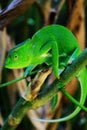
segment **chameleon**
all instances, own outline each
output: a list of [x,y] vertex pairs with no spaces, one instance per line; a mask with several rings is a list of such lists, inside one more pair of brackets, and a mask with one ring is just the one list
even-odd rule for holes
[[[12,48],[9,52],[7,58],[5,62],[5,68],[12,69],[24,68],[27,67],[23,75],[23,77],[25,77],[31,72],[32,72],[35,67],[39,65],[44,63],[49,66],[52,66],[53,71],[56,78],[59,78],[61,73],[62,73],[68,64],[72,64],[73,60],[80,55],[81,51],[80,47],[76,38],[70,30],[63,26],[55,24],[54,24],[52,25],[51,25],[44,27],[36,32],[32,37],[31,40],[29,37],[28,39]],[[77,77],[80,83],[81,89],[81,93],[80,102],[77,101],[79,105],[71,114],[65,117],[57,119],[50,120],[48,119],[36,119],[36,120],[44,122],[60,122],[65,121],[71,119],[77,115],[83,106],[86,99],[87,92],[86,91],[86,84],[87,78],[86,74],[87,72],[85,66],[79,73],[76,77]],[[64,92],[65,95],[65,89],[63,92]],[[66,95],[67,97],[67,94]]]

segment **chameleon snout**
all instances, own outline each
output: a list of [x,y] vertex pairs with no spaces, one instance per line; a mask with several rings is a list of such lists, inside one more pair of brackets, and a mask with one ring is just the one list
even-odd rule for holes
[[8,67],[10,63],[10,59],[9,58],[5,61],[4,66],[6,68],[10,68]]

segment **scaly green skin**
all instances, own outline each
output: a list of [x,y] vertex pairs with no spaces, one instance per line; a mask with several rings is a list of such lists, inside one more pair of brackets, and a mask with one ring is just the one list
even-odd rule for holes
[[[54,72],[57,78],[58,76],[58,68],[61,68],[62,64],[61,65],[62,61],[65,67],[67,65],[69,60],[71,56],[75,51],[78,47],[78,52],[76,53],[74,57],[75,57],[80,53],[80,49],[77,41],[73,34],[66,28],[58,25],[53,25],[46,27],[40,30],[36,33],[34,35],[31,40],[29,39],[27,40],[23,43],[18,45],[11,50],[10,51],[8,55],[8,57],[5,63],[5,67],[8,68],[12,69],[15,68],[21,68],[29,66],[37,66],[38,64],[42,64],[44,62],[48,64],[52,64]],[[48,51],[52,50],[52,54]],[[61,60],[63,59],[63,61]]]
[[[29,39],[11,49],[8,55],[7,59],[5,63],[5,67],[10,69],[17,68],[21,68],[28,67],[25,72],[23,76],[25,76],[30,72],[38,65],[44,63],[45,63],[48,65],[52,65],[53,71],[56,77],[58,77],[62,72],[67,64],[71,63],[81,52],[80,48],[76,39],[72,33],[66,28],[62,26],[58,25],[52,25],[50,26],[44,27],[44,28],[35,33],[31,40]],[[81,88],[81,99],[79,105],[80,106],[82,106],[84,104],[86,97],[86,85],[85,87],[84,82],[85,78],[82,76],[86,74],[86,70],[85,69],[76,77],[80,80]],[[64,118],[53,120],[47,120],[37,119],[37,120],[45,122],[56,122],[65,121],[70,119],[74,117],[81,109],[82,108],[77,107],[74,112],[70,115]]]

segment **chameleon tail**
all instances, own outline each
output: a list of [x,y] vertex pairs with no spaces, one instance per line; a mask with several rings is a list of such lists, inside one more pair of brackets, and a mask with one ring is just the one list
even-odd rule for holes
[[[87,108],[83,106],[86,99],[87,91],[86,93],[87,89],[86,91],[87,87],[87,71],[85,67],[84,67],[77,76],[78,79],[80,83],[81,89],[81,94],[80,103],[77,104],[79,104],[85,108],[85,111],[87,111]],[[57,119],[50,120],[48,119],[38,119],[32,118],[35,120],[42,122],[51,122],[52,123],[57,122],[61,122],[69,120],[75,117],[80,111],[82,107],[77,107],[71,114],[65,117]],[[77,100],[76,102],[78,102]],[[74,100],[75,100],[75,99],[74,98]]]

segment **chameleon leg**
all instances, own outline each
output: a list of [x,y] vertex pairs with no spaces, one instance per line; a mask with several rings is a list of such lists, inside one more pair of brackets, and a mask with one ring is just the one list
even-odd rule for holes
[[79,48],[76,48],[72,54],[71,56],[70,56],[65,53],[61,53],[63,54],[59,55],[59,58],[63,60],[60,60],[60,66],[59,71],[60,69],[59,74],[61,74],[62,73],[67,65],[72,63],[72,62],[81,52]]
[[[50,41],[41,48],[41,54],[44,54],[42,53],[47,54],[51,49],[52,51],[52,56],[51,54],[52,60],[52,65],[55,76],[58,77],[59,76],[58,72],[59,66],[59,58],[58,45],[56,41],[55,40],[51,40],[53,41]],[[46,61],[46,63],[50,64],[48,62],[50,61]]]
[[[51,63],[52,61],[53,72],[54,70],[54,75],[58,78],[60,73],[59,66],[59,58],[58,45],[56,41],[54,40],[51,41],[44,45],[41,49],[42,49],[41,54],[45,53],[43,54],[45,54],[49,52],[49,50],[52,50],[52,56],[50,57],[52,57],[51,61],[52,59]],[[57,100],[58,98],[57,99],[58,95],[57,95],[53,97],[52,102],[52,111],[54,109],[57,102],[56,98]],[[47,58],[46,63],[47,64],[49,64],[50,59],[49,61],[50,58]]]
[[70,56],[65,53],[64,53],[60,55],[59,56],[60,60],[62,58],[64,60],[60,61],[60,67],[58,71],[59,76],[64,70],[67,65],[72,63],[73,60],[79,55],[81,51],[77,48],[76,48],[74,52],[73,52],[71,56]]
[[31,73],[31,71],[37,66],[35,65],[29,65],[31,66],[27,67],[23,75],[24,78],[28,76],[27,75]]
[[53,42],[52,45],[52,64],[54,73],[57,78],[59,77],[58,71],[59,67],[59,54],[58,49],[59,51],[58,46],[59,45],[55,42]]
[[68,64],[71,64],[72,62],[81,52],[79,48],[76,48],[75,50],[70,57],[69,62],[68,60]]

